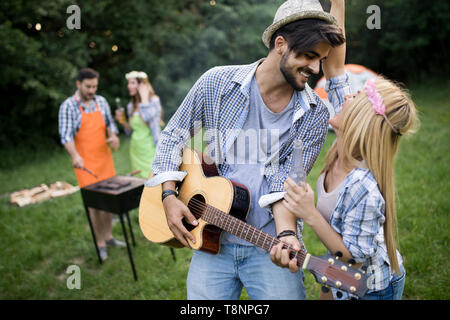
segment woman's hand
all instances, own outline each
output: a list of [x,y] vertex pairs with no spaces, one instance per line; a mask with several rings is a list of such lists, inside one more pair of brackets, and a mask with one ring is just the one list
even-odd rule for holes
[[138,87],[138,91],[141,98],[141,102],[144,103],[148,103],[149,101],[150,95],[150,91],[148,87],[148,86],[143,83],[140,83]]
[[301,182],[301,186],[297,185],[292,179],[288,177],[285,182],[284,186],[286,193],[282,202],[283,205],[298,218],[303,219],[308,225],[308,221],[315,215],[316,211],[314,201],[314,192],[310,186],[310,185],[304,182]]

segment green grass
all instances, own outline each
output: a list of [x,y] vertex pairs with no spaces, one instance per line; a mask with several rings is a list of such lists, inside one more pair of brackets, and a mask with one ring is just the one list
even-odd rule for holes
[[[139,281],[134,281],[125,249],[110,249],[108,260],[101,267],[98,263],[79,191],[69,196],[19,208],[10,204],[8,193],[21,189],[61,180],[76,184],[69,157],[62,147],[44,147],[32,153],[27,152],[27,146],[23,146],[3,159],[5,164],[19,164],[0,168],[0,266],[0,299],[186,299],[186,278],[192,251],[185,249],[176,249],[177,262],[173,262],[168,248],[149,243],[139,230],[137,209],[130,213],[137,245],[133,250]],[[412,87],[413,97],[420,111],[421,127],[418,134],[403,139],[396,164],[397,200],[400,248],[405,261],[407,276],[404,299],[449,299],[449,217],[450,208],[449,193],[450,189],[449,178],[450,103],[445,92],[448,84],[433,84]],[[121,148],[113,154],[118,174],[125,174],[131,171],[128,158],[129,139],[121,135]],[[315,255],[325,254],[326,250],[309,228],[305,226],[304,239],[309,252]],[[67,278],[66,269],[74,264],[81,268],[81,290],[69,290],[66,285]],[[335,137],[330,133],[320,156],[307,180],[315,189],[315,182],[322,167],[325,154]],[[320,287],[307,272],[305,283],[308,299],[318,299]],[[114,234],[122,240],[120,222],[114,225]],[[249,299],[244,290],[241,299]],[[9,155],[2,152],[3,158]]]
[[[0,203],[1,212],[0,219],[0,253],[1,257],[0,268],[2,275],[0,279],[0,298],[7,299],[185,299],[185,280],[189,263],[190,250],[180,250],[176,251],[177,263],[173,262],[168,248],[152,244],[145,240],[138,226],[138,210],[130,212],[137,244],[133,250],[139,281],[134,282],[126,250],[114,249],[110,250],[109,258],[102,266],[98,264],[80,193],[78,192],[68,196],[20,208],[9,205],[9,198],[3,197]],[[46,160],[30,162],[12,170],[3,170],[0,174],[2,183],[0,193],[62,180],[75,184],[76,182],[68,155],[62,148],[52,153]],[[117,173],[126,174],[131,170],[128,161],[128,138],[121,137],[122,145],[120,151],[114,153]],[[67,277],[66,269],[73,264],[80,266],[82,290],[68,290],[66,284]],[[123,239],[119,222],[113,228],[114,234],[119,238]]]

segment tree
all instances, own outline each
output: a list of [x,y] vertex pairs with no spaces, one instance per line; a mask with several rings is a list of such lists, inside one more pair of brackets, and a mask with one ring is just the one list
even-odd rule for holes
[[131,70],[142,70],[148,73],[151,81],[163,104],[166,120],[176,109],[196,79],[210,67],[223,64],[251,62],[265,55],[267,51],[260,40],[263,29],[272,22],[273,14],[282,1],[225,1],[183,0],[147,1],[141,0],[129,1],[75,1],[81,10],[81,29],[68,30],[66,22],[70,15],[65,12],[74,1],[63,0],[44,2],[14,0],[0,2],[0,53],[2,108],[0,119],[1,127],[0,146],[13,146],[17,142],[50,138],[58,142],[57,119],[59,107],[63,100],[74,93],[77,70],[83,67],[91,67],[100,72],[99,94],[104,95],[113,107],[114,97],[121,97],[123,102],[128,99],[124,75]]
[[[284,0],[179,0],[89,1],[57,0],[43,2],[19,0],[0,1],[0,93],[3,97],[0,118],[0,144],[3,149],[19,142],[52,140],[58,144],[57,119],[60,103],[75,91],[75,78],[79,68],[90,67],[100,72],[99,94],[105,96],[112,106],[115,96],[127,102],[128,96],[124,74],[132,70],[145,70],[162,102],[166,121],[173,114],[197,78],[208,69],[217,65],[250,63],[267,55],[267,50],[261,40],[262,32],[272,23],[275,11]],[[418,79],[432,75],[446,75],[449,70],[447,44],[449,40],[449,2],[443,1],[429,3],[418,0],[357,0],[347,0],[347,62],[362,64],[394,79],[404,81]],[[68,7],[75,4],[81,8],[81,29],[69,30],[66,25]],[[369,16],[366,12],[368,5],[378,5],[381,11],[381,29],[368,30],[366,23]],[[329,10],[329,1],[321,1],[324,7]]]

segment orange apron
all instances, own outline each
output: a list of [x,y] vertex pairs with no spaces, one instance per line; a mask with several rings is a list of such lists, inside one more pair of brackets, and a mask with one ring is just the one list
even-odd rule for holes
[[116,175],[112,154],[106,142],[106,125],[97,103],[96,104],[96,112],[85,113],[75,94],[75,99],[82,115],[81,118],[81,125],[74,139],[75,146],[77,151],[84,161],[84,167],[97,175],[97,178],[83,170],[75,168],[74,171],[80,188],[112,177]]

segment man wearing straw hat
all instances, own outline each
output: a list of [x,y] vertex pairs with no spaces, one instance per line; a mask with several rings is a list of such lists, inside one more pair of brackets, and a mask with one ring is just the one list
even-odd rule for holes
[[[247,186],[251,194],[251,204],[246,222],[276,237],[299,250],[301,246],[301,224],[297,227],[297,219],[290,214],[281,203],[284,193],[283,184],[292,166],[292,153],[294,141],[299,139],[303,141],[303,162],[305,172],[310,171],[326,138],[329,114],[325,105],[306,83],[310,75],[319,73],[321,62],[332,55],[333,49],[343,44],[345,39],[334,18],[323,10],[319,2],[315,0],[288,0],[278,9],[273,23],[263,33],[263,42],[270,49],[267,57],[249,65],[217,67],[206,72],[195,84],[162,133],[153,164],[153,176],[147,183],[147,187],[161,184],[165,195],[163,202],[169,226],[178,240],[188,247],[186,239],[195,240],[182,223],[183,217],[194,226],[198,224],[191,212],[176,196],[176,182],[184,179],[187,173],[179,171],[183,147],[201,127],[205,128],[207,154],[214,160],[221,175]],[[187,299],[239,299],[243,286],[251,299],[304,299],[303,272],[292,273],[273,264],[268,253],[235,236],[224,232],[221,237],[221,250],[217,255],[196,251],[193,255],[187,280]],[[329,92],[343,99],[349,80],[337,72],[330,64],[326,68]]]

